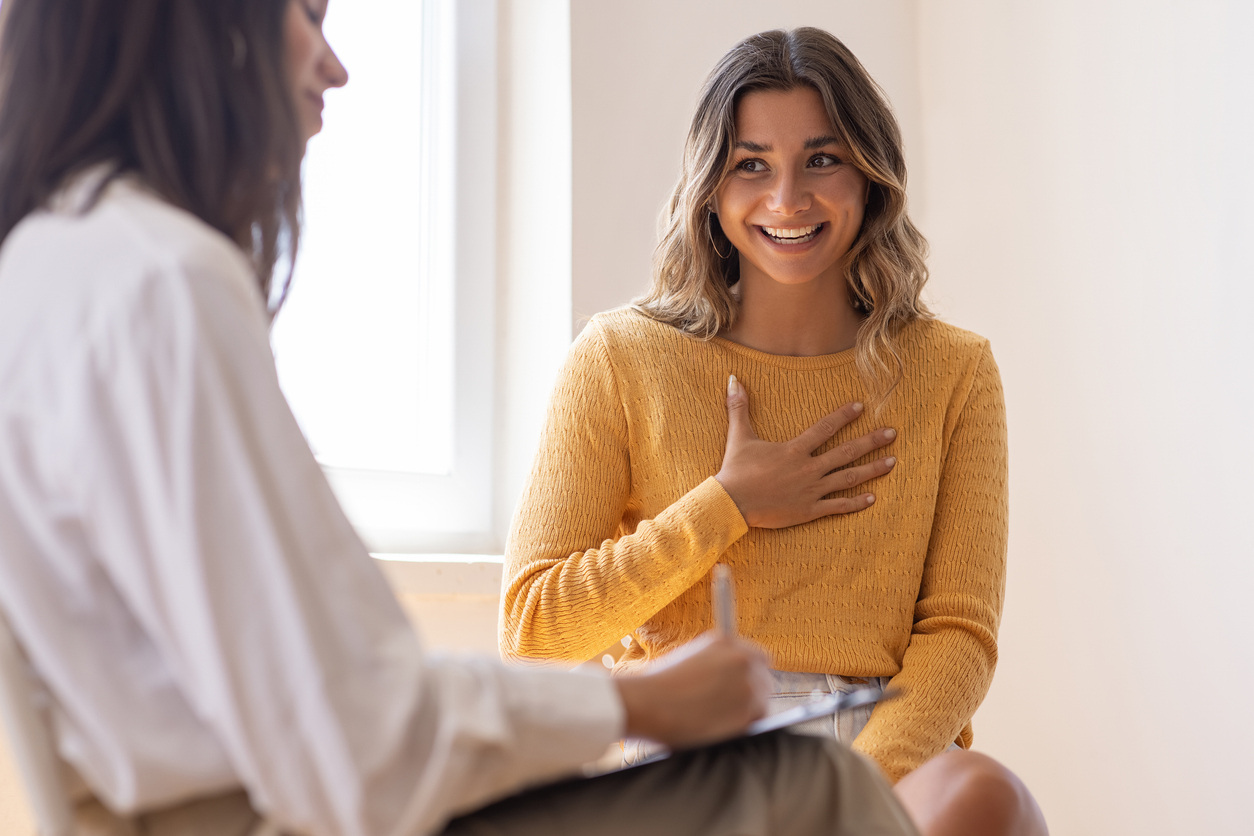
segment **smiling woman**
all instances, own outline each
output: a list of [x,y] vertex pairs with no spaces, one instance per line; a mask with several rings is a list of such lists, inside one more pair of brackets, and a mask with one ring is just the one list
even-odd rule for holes
[[[500,642],[505,655],[581,661],[630,634],[616,672],[634,670],[711,627],[710,571],[720,562],[735,572],[741,632],[766,647],[775,666],[776,711],[806,700],[814,691],[895,690],[900,696],[809,730],[846,742],[881,765],[926,836],[1044,832],[1036,802],[1012,773],[970,748],[972,717],[988,690],[996,660],[1007,542],[1006,431],[999,373],[986,339],[933,319],[919,297],[927,276],[924,240],[906,214],[904,159],[897,124],[878,87],[844,45],[820,29],[756,34],[732,49],[716,66],[698,100],[679,181],[666,211],[651,290],[634,307],[595,316],[574,345],[555,390],[546,431],[507,547]],[[629,762],[649,750],[631,744]]]
[[766,90],[748,93],[736,107],[737,138],[730,172],[711,201],[712,212],[720,215],[722,231],[755,268],[752,272],[782,281],[807,282],[826,270],[832,279],[839,280],[838,264],[858,235],[869,194],[866,177],[858,169],[845,163],[849,153],[840,144],[816,90],[806,87],[784,91]]
[[[834,353],[853,347],[861,312],[850,303],[845,278],[845,258],[860,233],[869,193],[869,180],[860,170],[844,161],[850,155],[837,136],[817,91],[809,86],[785,90],[765,90],[747,93],[736,106],[737,135],[730,170],[709,204],[723,233],[740,254],[740,316],[725,334],[735,342],[775,353],[817,355]],[[771,338],[779,339],[785,333],[757,323],[778,295],[781,302],[802,292],[808,296],[807,305],[821,304],[831,325],[811,334],[790,330],[788,340],[810,340],[810,345],[771,346]]]

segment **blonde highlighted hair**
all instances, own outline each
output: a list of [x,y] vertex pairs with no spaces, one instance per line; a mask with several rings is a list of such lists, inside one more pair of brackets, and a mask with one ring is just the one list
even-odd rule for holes
[[882,404],[900,379],[903,365],[894,338],[904,324],[932,316],[919,296],[929,274],[925,262],[928,243],[906,215],[906,174],[900,130],[883,93],[856,58],[839,40],[823,30],[808,27],[759,33],[737,44],[719,61],[704,85],[686,142],[680,178],[662,215],[662,236],[655,254],[652,287],[633,304],[638,311],[705,340],[724,332],[736,321],[739,305],[731,289],[739,279],[739,257],[708,205],[728,172],[735,135],[735,107],[747,92],[810,87],[817,91],[852,164],[868,178],[870,192],[863,223],[847,259],[846,279],[852,303],[867,315],[857,334],[856,363],[874,401]]

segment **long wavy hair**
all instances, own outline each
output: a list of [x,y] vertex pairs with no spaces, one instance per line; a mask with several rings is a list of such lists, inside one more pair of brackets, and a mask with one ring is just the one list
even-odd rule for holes
[[[303,143],[286,76],[283,30],[288,0],[6,0],[0,6],[0,245],[25,215],[43,205],[68,179],[96,164],[110,165],[114,176],[133,173],[170,203],[189,212],[232,239],[253,260],[263,296],[276,311],[286,293],[299,239]],[[272,278],[280,258],[289,262],[281,287],[272,289]]]
[[805,28],[758,33],[737,44],[717,64],[704,85],[687,138],[680,178],[661,217],[662,235],[655,254],[652,285],[648,293],[633,302],[636,310],[704,340],[726,331],[737,319],[738,303],[732,289],[739,279],[739,257],[708,205],[729,172],[730,153],[736,141],[735,108],[740,99],[749,92],[810,87],[818,92],[837,135],[850,153],[849,161],[868,178],[870,191],[861,229],[849,252],[845,275],[852,304],[866,315],[856,340],[856,363],[873,399],[882,404],[902,376],[902,362],[894,337],[905,323],[932,316],[919,296],[928,277],[926,263],[927,243],[906,213],[906,170],[899,127],[881,90],[852,53],[839,40],[821,29]]

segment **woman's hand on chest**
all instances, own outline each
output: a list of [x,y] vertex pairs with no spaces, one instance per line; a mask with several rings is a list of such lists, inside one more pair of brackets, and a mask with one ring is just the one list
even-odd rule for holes
[[789,441],[776,443],[762,440],[755,433],[748,417],[748,394],[734,376],[729,379],[727,402],[729,426],[725,455],[716,478],[736,504],[749,527],[782,528],[805,523],[828,515],[854,513],[872,505],[875,496],[869,492],[850,497],[823,498],[837,491],[850,489],[891,472],[896,458],[887,455],[859,465],[852,464],[873,451],[890,445],[897,436],[892,428],[880,428],[814,455],[837,431],[861,417],[862,404],[848,404],[831,413]]

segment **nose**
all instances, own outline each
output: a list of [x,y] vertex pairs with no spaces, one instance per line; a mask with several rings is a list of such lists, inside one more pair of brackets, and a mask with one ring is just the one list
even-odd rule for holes
[[348,74],[345,67],[334,50],[327,44],[326,52],[321,67],[322,74],[329,87],[340,88],[348,83]]
[[803,177],[791,171],[785,170],[777,175],[768,196],[768,207],[771,211],[781,215],[792,215],[809,209],[811,205],[811,194]]

